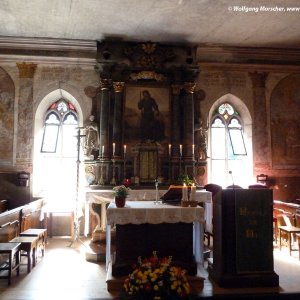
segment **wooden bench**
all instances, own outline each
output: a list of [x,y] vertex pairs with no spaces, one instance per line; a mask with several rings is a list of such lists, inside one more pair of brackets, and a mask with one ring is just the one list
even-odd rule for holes
[[300,233],[300,228],[293,226],[279,226],[279,247],[281,251],[282,243],[282,239],[281,241],[282,236],[282,232],[286,233],[287,234],[288,244],[289,253],[291,256],[291,251],[296,250],[292,248],[292,234],[295,234]]
[[26,252],[23,255],[21,251],[21,256],[26,256],[27,258],[27,273],[30,273],[31,271],[31,263],[32,261],[32,266],[33,268],[36,264],[36,252],[37,248],[38,238],[37,236],[32,237],[30,236],[20,236],[16,237],[9,242],[14,243],[20,243],[20,250]]
[[45,248],[47,236],[47,229],[43,229],[31,228],[20,233],[20,237],[21,236],[38,237],[38,239],[37,243],[38,249],[41,249],[42,255],[43,257],[44,255]]
[[[17,272],[17,276],[19,276],[20,255],[20,248],[21,244],[19,243],[14,243],[8,242],[10,243],[0,243],[0,254],[7,255],[8,255],[8,261],[0,264],[0,272],[5,271],[7,271],[7,275],[1,275],[0,278],[8,279],[8,285],[10,285],[11,284],[12,272],[16,270]],[[15,264],[14,261],[14,257],[15,259]]]

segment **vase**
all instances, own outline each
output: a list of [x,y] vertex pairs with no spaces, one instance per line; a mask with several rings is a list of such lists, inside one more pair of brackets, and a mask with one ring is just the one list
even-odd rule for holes
[[115,201],[116,207],[121,208],[125,206],[126,198],[127,197],[115,197]]

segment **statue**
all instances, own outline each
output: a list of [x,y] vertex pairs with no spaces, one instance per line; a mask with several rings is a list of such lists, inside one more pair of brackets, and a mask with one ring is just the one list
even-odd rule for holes
[[203,128],[202,119],[200,119],[200,124],[195,129],[195,136],[196,140],[195,140],[197,148],[198,155],[198,159],[201,160],[205,160],[208,158],[207,153],[207,132],[208,128]]
[[89,118],[89,122],[86,124],[85,129],[85,137],[84,150],[84,154],[87,159],[92,160],[94,159],[94,156],[92,152],[99,149],[99,137],[98,126],[96,122],[94,120],[95,118],[92,114]]

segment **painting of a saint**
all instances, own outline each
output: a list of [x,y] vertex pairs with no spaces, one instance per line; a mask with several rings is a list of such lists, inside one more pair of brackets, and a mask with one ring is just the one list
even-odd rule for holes
[[165,88],[146,87],[138,87],[130,86],[126,88],[125,117],[125,141],[140,142],[149,141],[162,143],[167,140],[168,133],[170,128],[169,107],[169,89]]
[[165,137],[165,132],[163,120],[160,119],[160,114],[158,105],[155,99],[151,97],[151,93],[147,90],[142,91],[142,97],[138,103],[138,107],[141,112],[140,133],[140,138],[142,141],[146,140],[157,141],[162,141]]

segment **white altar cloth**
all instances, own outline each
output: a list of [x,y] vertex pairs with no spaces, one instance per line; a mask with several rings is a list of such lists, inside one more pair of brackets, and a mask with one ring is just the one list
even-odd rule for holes
[[194,224],[193,239],[193,245],[195,260],[198,263],[203,264],[203,240],[204,208],[200,207],[187,207],[173,206],[166,204],[159,203],[158,205],[151,201],[126,201],[126,204],[124,208],[117,208],[114,203],[110,203],[107,209],[107,219],[106,236],[107,240],[106,247],[106,266],[108,266],[111,260],[111,226],[115,225],[134,224],[143,224],[148,223],[152,224],[167,223],[176,223],[181,222]]
[[[88,212],[91,210],[93,214],[93,212],[90,206],[92,203],[101,204],[101,218],[94,213],[97,219],[99,224],[97,225],[96,230],[104,231],[106,228],[106,206],[114,201],[114,195],[112,190],[91,190],[86,192],[87,196],[85,197],[87,198],[85,212],[85,235],[89,234],[88,233],[89,221],[89,216]],[[200,203],[204,203],[205,210],[204,217],[206,222],[206,226],[211,227],[212,215],[211,205],[212,199],[212,193],[203,189],[201,190],[196,190],[196,200]],[[126,201],[139,201],[143,200],[148,201],[154,201],[156,197],[156,189],[131,189],[128,196]],[[159,198],[163,196],[168,190],[159,189]]]

